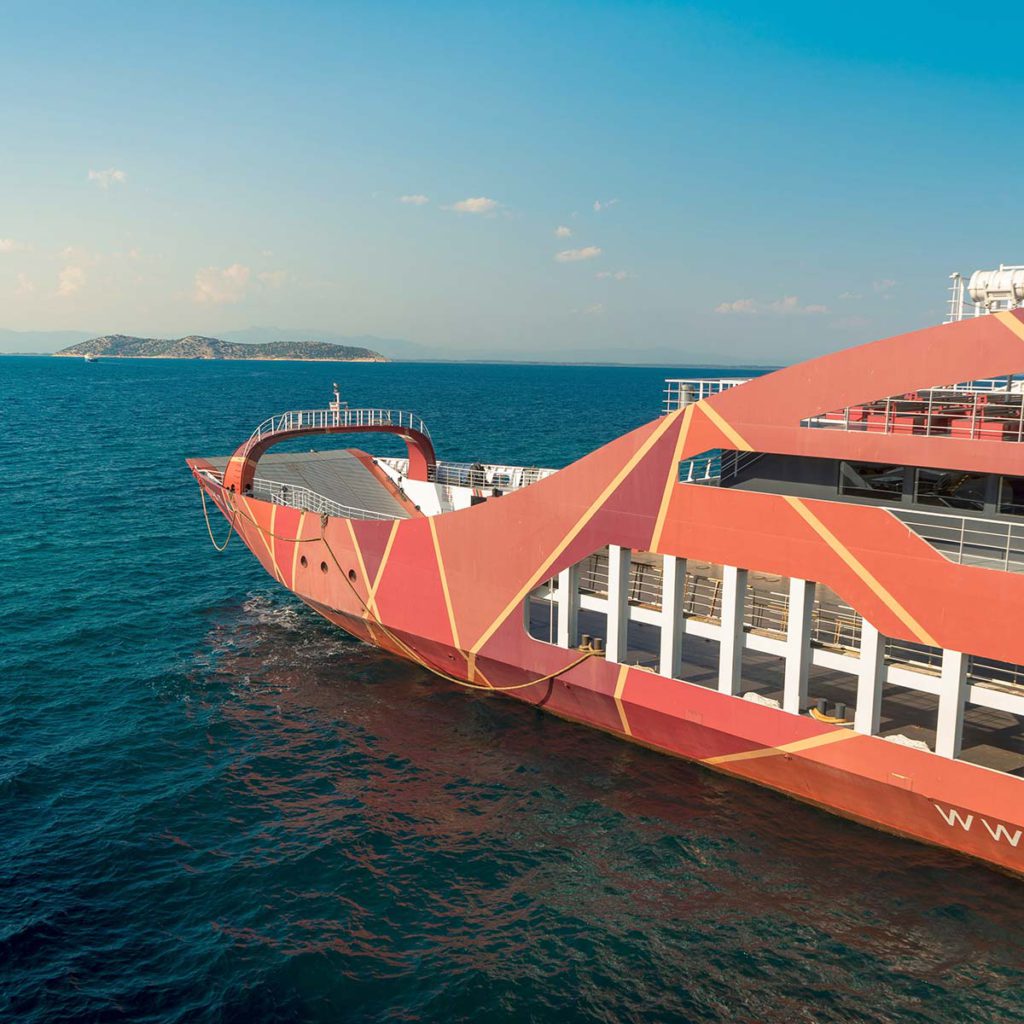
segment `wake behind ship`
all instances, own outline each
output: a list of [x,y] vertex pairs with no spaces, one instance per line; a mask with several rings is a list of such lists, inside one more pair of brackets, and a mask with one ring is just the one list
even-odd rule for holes
[[[188,460],[198,484],[272,576],[320,614],[355,636],[421,665],[454,684],[503,693],[562,716],[768,787],[877,828],[956,850],[1009,872],[1024,874],[1024,599],[1024,268],[954,280],[951,322],[805,362],[753,380],[669,380],[663,415],[560,470],[438,462],[428,430],[414,413],[345,407],[337,393],[328,408],[287,412],[264,422],[231,456]],[[390,433],[406,440],[408,459],[375,458],[359,449],[280,455],[269,450],[280,441],[305,435]]]

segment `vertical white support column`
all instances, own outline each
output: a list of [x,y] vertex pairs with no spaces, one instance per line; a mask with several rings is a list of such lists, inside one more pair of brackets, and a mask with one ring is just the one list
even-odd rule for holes
[[875,735],[879,732],[882,697],[885,674],[885,637],[866,619],[862,619],[860,653],[854,726],[855,731],[868,735]]
[[967,654],[946,649],[943,654],[941,674],[936,742],[936,753],[953,759],[959,755],[962,743],[963,722],[967,691]]
[[559,573],[558,594],[557,643],[560,647],[570,648],[575,647],[578,641],[579,583],[579,569],[577,564]]
[[686,571],[686,559],[669,555],[663,556],[662,601],[660,636],[659,671],[662,676],[677,677],[681,674],[681,659],[684,628],[683,605]]
[[798,715],[806,705],[808,698],[808,677],[811,659],[811,629],[815,590],[815,583],[797,578],[790,578],[784,681],[783,710]]
[[729,566],[723,566],[719,676],[719,691],[733,695],[740,694],[743,644],[744,636],[743,628],[745,603],[748,575],[747,570]]
[[631,563],[631,550],[614,545],[609,545],[608,609],[607,623],[606,657],[609,662],[622,662],[626,656],[628,616],[628,599]]

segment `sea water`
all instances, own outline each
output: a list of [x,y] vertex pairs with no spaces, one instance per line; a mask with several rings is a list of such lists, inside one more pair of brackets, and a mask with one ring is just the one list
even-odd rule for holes
[[325,406],[335,379],[351,405],[408,408],[425,417],[443,459],[559,466],[659,414],[661,379],[684,372],[610,367],[134,361],[7,358],[0,361],[0,464],[4,512],[0,551],[0,1014],[4,1021],[391,1021],[998,1022],[1024,1019],[1024,884],[943,852],[874,832],[767,792],[501,699],[459,690],[328,625],[272,581],[236,539],[222,556],[212,551],[185,456],[229,454],[271,412]]

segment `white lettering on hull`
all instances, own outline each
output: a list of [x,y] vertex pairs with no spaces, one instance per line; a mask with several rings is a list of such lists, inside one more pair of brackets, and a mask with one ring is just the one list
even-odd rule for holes
[[994,841],[999,842],[1005,841],[1016,849],[1024,832],[1020,829],[1016,829],[1011,832],[1004,824],[997,822],[994,826],[985,819],[980,817],[976,819],[974,814],[969,813],[965,814],[954,808],[945,809],[938,804],[934,804],[935,808],[950,828],[961,827],[966,833],[971,831],[975,820],[979,821]]

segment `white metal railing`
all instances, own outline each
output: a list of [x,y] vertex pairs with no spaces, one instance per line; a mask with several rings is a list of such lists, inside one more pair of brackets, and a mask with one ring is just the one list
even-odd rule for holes
[[748,382],[751,378],[687,378],[683,379],[666,379],[665,384],[663,404],[663,414],[667,414],[708,398],[721,392]]
[[557,470],[549,468],[533,467],[516,467],[492,464],[439,462],[429,471],[429,480],[447,486],[484,487],[498,488],[504,491],[513,490],[528,486],[554,474]]
[[257,427],[243,446],[240,454],[244,457],[261,441],[269,436],[300,430],[326,429],[334,427],[375,427],[402,428],[420,433],[429,438],[429,432],[420,417],[410,412],[400,410],[368,408],[328,408],[309,410],[293,410],[270,417]]
[[252,497],[281,505],[330,516],[352,519],[390,520],[405,517],[401,514],[389,515],[369,510],[348,506],[328,498],[304,486],[259,478],[253,481]]
[[722,459],[723,453],[717,448],[685,460],[681,461],[679,468],[679,478],[681,482],[714,486],[720,486],[722,475]]
[[[438,462],[429,471],[430,481],[448,487],[498,487],[503,490],[517,490],[557,473],[558,469],[547,469],[537,466],[501,466],[493,463],[471,462]],[[400,476],[407,476],[409,472],[409,460],[378,457],[377,461],[391,468]]]
[[959,564],[1001,569],[1005,571],[1024,572],[1024,523],[944,513],[934,513],[912,509],[886,509],[917,535],[927,542],[949,560]]
[[[528,486],[557,472],[554,468],[527,467],[477,463],[462,463],[439,461],[429,472],[429,479],[433,482],[446,486],[479,487],[496,487],[504,491],[514,490]],[[377,461],[386,465],[403,477],[408,474],[408,458],[379,457]]]
[[[816,597],[813,607],[811,625],[811,642],[815,646],[852,654],[860,648],[863,618],[853,608],[835,600],[823,601]],[[749,583],[744,603],[744,628],[781,639],[788,635],[789,597],[787,593],[762,590]],[[721,615],[722,581],[720,577],[687,572],[685,580],[681,611],[684,616],[719,623]],[[943,652],[941,648],[889,637],[885,642],[885,663],[933,674],[941,670]],[[1024,690],[1024,666],[974,655],[969,658],[968,677],[974,683],[1011,690]],[[628,604],[661,610],[663,570],[659,563],[633,561],[630,568]],[[608,555],[602,551],[588,556],[579,566],[579,592],[605,599],[608,594]],[[532,597],[549,601],[560,600],[556,576],[534,591]]]
[[925,389],[912,393],[889,397],[807,417],[800,424],[807,427],[892,434],[906,434],[976,440],[1024,441],[1024,379],[1017,374]]

